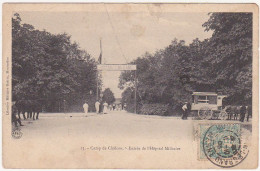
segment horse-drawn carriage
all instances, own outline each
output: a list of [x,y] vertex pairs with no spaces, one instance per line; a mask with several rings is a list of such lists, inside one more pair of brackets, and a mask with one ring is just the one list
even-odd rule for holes
[[199,118],[204,120],[211,119],[219,119],[224,120],[227,118],[227,114],[224,109],[223,111],[222,102],[223,98],[227,97],[225,96],[227,95],[218,95],[217,93],[213,92],[193,92],[192,97],[192,102],[191,109]]

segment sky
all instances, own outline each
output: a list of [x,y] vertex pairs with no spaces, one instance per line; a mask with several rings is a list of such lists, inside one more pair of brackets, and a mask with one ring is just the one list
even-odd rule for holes
[[[71,35],[71,40],[77,42],[79,44],[80,48],[86,50],[93,58],[98,59],[100,52],[100,39],[102,40],[103,64],[125,64],[141,56],[146,52],[153,53],[157,50],[162,49],[169,45],[176,37],[179,40],[185,40],[186,44],[190,43],[196,38],[203,40],[210,37],[212,33],[210,32],[205,32],[202,24],[207,21],[209,17],[207,13],[191,13],[169,12],[152,12],[144,10],[143,12],[98,12],[25,12],[19,12],[22,22],[33,25],[35,29],[44,30],[54,34],[65,33]],[[120,98],[122,92],[118,87],[120,71],[110,71],[108,72],[102,72],[103,89],[106,88],[110,88],[115,95],[116,98]]]

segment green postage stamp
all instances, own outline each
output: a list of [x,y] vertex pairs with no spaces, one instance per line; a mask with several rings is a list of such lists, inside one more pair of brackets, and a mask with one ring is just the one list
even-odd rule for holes
[[248,146],[245,142],[241,133],[241,124],[235,123],[229,124],[231,123],[227,123],[223,124],[219,123],[214,125],[204,124],[199,124],[199,151],[198,156],[199,160],[209,160],[214,164],[218,166],[226,168],[235,166],[242,162],[247,156],[249,151]]

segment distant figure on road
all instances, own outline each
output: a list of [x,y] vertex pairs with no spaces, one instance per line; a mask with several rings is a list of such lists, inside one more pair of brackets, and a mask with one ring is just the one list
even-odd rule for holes
[[96,113],[98,114],[99,112],[100,101],[99,103],[98,99],[95,104]]
[[104,106],[103,109],[103,113],[106,114],[108,113],[108,103],[106,103],[106,100],[103,105]]
[[249,117],[252,116],[252,106],[250,104],[247,109],[247,121],[249,121]]
[[126,102],[123,107],[123,110],[126,110]]
[[108,107],[111,112],[112,110],[112,106],[111,103]]
[[115,110],[116,106],[117,105],[113,104],[113,110]]
[[121,111],[121,104],[118,104],[117,106],[117,110],[120,111]]
[[100,114],[103,113],[103,101],[100,100],[99,111]]
[[86,118],[88,113],[88,108],[89,106],[85,100],[85,104],[84,102],[83,106],[84,111],[85,113]]
[[240,121],[243,122],[244,122],[245,115],[246,113],[246,109],[245,105],[241,105],[243,106],[240,108]]
[[33,102],[33,109],[32,107],[33,111],[33,120],[36,120],[34,119],[38,120],[39,118],[39,114],[42,110],[42,107],[39,101],[35,100]]
[[187,119],[187,113],[188,107],[187,106],[187,102],[185,102],[185,103],[182,107],[183,112],[182,117],[183,121],[185,119]]

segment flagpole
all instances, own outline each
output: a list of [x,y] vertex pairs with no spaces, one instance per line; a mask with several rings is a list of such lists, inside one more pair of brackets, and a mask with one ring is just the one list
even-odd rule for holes
[[100,38],[100,50],[102,56],[102,38]]
[[[98,60],[99,64],[102,64],[102,46],[101,37],[100,40],[100,55]],[[99,72],[97,68],[97,77],[96,75],[97,79],[97,97],[96,97],[98,101],[99,97],[99,86],[98,88],[99,84],[98,85],[99,77]]]

